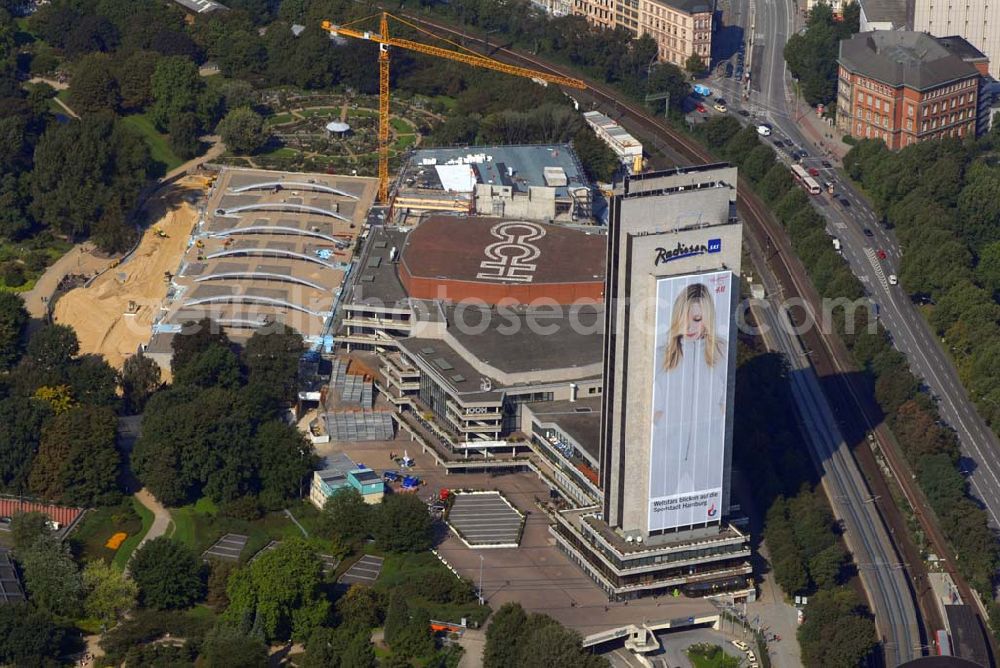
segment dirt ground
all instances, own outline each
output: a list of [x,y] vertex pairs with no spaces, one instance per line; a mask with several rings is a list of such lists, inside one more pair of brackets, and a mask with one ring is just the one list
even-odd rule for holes
[[[55,321],[73,326],[79,338],[81,353],[101,354],[114,368],[121,368],[125,359],[135,353],[139,345],[148,342],[152,332],[152,324],[166,294],[168,283],[164,280],[166,272],[175,273],[178,268],[197,217],[197,211],[190,202],[202,194],[200,179],[185,179],[147,204],[148,219],[154,222],[148,226],[136,252],[120,265],[105,272],[88,287],[75,289],[59,298],[54,308]],[[134,314],[126,314],[130,302],[134,302],[137,308]],[[158,230],[167,236],[159,237]]]

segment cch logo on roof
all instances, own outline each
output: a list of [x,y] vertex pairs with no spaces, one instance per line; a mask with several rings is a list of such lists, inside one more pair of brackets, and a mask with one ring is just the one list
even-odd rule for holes
[[669,250],[662,247],[657,247],[654,266],[681,259],[699,255],[717,253],[721,252],[722,246],[722,242],[720,238],[708,239],[705,244],[693,244],[689,245],[678,242],[675,248]]

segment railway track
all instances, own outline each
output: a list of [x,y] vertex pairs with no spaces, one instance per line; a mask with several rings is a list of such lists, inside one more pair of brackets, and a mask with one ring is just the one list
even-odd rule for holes
[[[869,484],[880,514],[896,538],[892,542],[900,552],[900,563],[910,585],[909,595],[915,595],[926,626],[920,640],[914,639],[913,648],[926,644],[931,630],[943,627],[918,549],[905,537],[906,521],[893,503],[889,487],[863,437],[854,426],[864,425],[864,433],[874,433],[893,475],[936,552],[946,556],[946,568],[956,583],[963,598],[979,611],[978,598],[955,569],[953,555],[937,524],[928,515],[926,498],[913,483],[909,469],[893,445],[883,424],[880,411],[856,370],[853,359],[839,337],[821,336],[815,327],[801,337],[811,350],[813,366],[826,387],[826,395],[834,409],[847,441],[857,445],[852,450]],[[819,298],[805,271],[793,252],[787,235],[745,183],[741,183],[739,210],[757,249],[766,249],[764,260],[783,286],[786,296],[797,296],[810,306],[813,313],[819,313]],[[655,145],[680,163],[702,163],[714,160],[702,147],[628,101],[623,101],[618,92],[608,87],[588,81],[589,89],[581,95],[592,97],[606,108],[614,109],[619,120],[644,129],[653,136]],[[506,48],[493,46],[490,55],[568,76],[575,75],[563,68]],[[431,29],[453,35],[483,47],[484,41],[423,17],[408,15],[409,19],[422,23]]]

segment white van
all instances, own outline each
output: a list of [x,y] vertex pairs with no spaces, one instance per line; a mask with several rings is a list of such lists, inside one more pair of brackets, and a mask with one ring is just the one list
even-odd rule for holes
[[764,124],[759,124],[756,129],[759,135],[767,137],[771,135],[771,129],[768,125]]

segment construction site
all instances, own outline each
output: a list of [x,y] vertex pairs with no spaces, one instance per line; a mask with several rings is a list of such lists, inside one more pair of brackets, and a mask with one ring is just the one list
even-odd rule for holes
[[102,355],[112,366],[120,369],[126,359],[148,342],[169,287],[166,277],[175,270],[187,247],[199,215],[198,202],[203,198],[208,181],[201,177],[186,177],[150,202],[146,209],[154,222],[143,234],[136,249],[122,261],[102,273],[84,286],[73,289],[60,297],[53,304],[53,318],[56,322],[73,327],[79,340],[81,353]]

